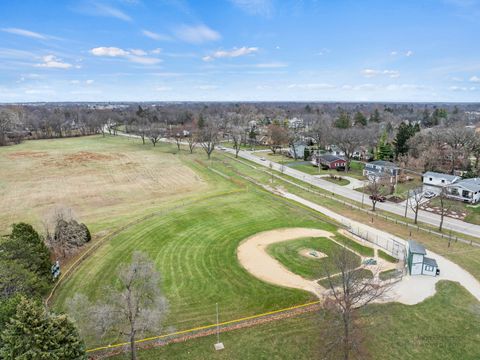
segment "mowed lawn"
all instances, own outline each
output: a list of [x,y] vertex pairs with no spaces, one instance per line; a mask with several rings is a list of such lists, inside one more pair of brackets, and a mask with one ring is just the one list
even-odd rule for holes
[[[336,274],[338,270],[332,260],[331,256],[336,252],[342,251],[342,247],[333,241],[327,238],[304,238],[272,244],[266,249],[268,253],[291,271],[307,279],[318,279],[327,276],[326,270],[331,274]],[[301,254],[301,250],[312,249],[320,252],[328,256],[321,258],[317,258],[307,257]],[[360,267],[360,257],[350,252],[351,255]]]
[[41,229],[43,220],[53,216],[57,208],[70,209],[75,216],[90,227],[93,233],[102,230],[115,228],[118,224],[113,223],[120,219],[131,219],[135,214],[146,213],[151,209],[160,206],[166,202],[214,190],[201,172],[192,170],[190,163],[194,159],[171,152],[172,145],[159,145],[155,148],[150,144],[142,145],[140,140],[115,137],[90,136],[86,137],[46,140],[28,141],[18,145],[0,148],[0,203],[4,205],[0,214],[0,234],[6,233],[12,223],[22,221],[31,223]]
[[[262,191],[251,190],[206,200],[152,218],[130,228],[97,250],[62,284],[54,299],[54,309],[65,310],[65,301],[78,292],[86,294],[91,300],[102,299],[105,287],[115,283],[117,269],[124,263],[129,261],[133,250],[145,251],[155,263],[163,278],[162,288],[170,304],[164,329],[179,330],[215,322],[215,303],[219,304],[222,320],[228,320],[304,303],[313,299],[313,295],[306,292],[274,286],[258,280],[241,267],[236,256],[237,247],[241,241],[256,233],[277,228],[298,227],[318,228],[334,232],[337,227],[323,222],[311,211],[291,205]],[[105,343],[97,339],[87,339],[89,346]]]
[[[480,358],[480,304],[462,287],[455,283],[442,281],[437,284],[437,294],[421,303],[413,306],[398,304],[371,305],[362,313],[364,321],[364,333],[366,340],[366,346],[369,351],[368,359],[396,360],[400,359],[413,360],[421,359],[440,360],[475,360]],[[325,326],[319,313],[310,313],[297,317],[221,334],[219,339],[225,344],[225,350],[215,351],[212,346],[216,341],[216,335],[138,352],[139,359],[222,360],[224,359],[263,360],[271,359],[300,360],[323,359],[322,351],[325,347],[320,334],[320,327]],[[127,355],[113,357],[113,359],[129,359]]]

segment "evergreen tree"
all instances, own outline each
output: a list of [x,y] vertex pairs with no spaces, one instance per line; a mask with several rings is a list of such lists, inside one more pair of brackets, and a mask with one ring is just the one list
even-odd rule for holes
[[357,111],[354,117],[354,122],[355,126],[366,126],[367,124],[367,119],[363,113],[359,111]]
[[335,127],[345,129],[349,128],[351,126],[350,121],[350,115],[345,111],[341,111],[340,115],[339,116],[336,120],[335,123]]
[[205,125],[205,121],[204,117],[202,113],[200,113],[199,118],[197,125],[199,129],[203,129]]
[[79,337],[77,330],[73,324],[66,315],[61,315],[49,314],[43,306],[39,303],[22,298],[17,307],[15,315],[10,319],[1,334],[2,343],[0,349],[0,358],[5,359],[25,359],[80,360],[87,359],[83,342]]
[[392,160],[393,158],[393,150],[392,146],[388,141],[387,132],[384,132],[378,144],[377,149],[377,159],[380,160]]
[[381,120],[380,115],[378,109],[375,109],[373,113],[374,114],[371,114],[369,121],[372,122],[374,122],[379,123]]
[[403,123],[401,123],[399,127],[395,138],[393,143],[394,143],[395,156],[397,159],[399,155],[404,155],[408,153],[409,148],[407,143],[410,138],[414,136],[416,132],[421,131],[418,124],[414,125]]
[[308,161],[308,160],[310,156],[310,149],[307,147],[305,147],[304,154],[304,161]]

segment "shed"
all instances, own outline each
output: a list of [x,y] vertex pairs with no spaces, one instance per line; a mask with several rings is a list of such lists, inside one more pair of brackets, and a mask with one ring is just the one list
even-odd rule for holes
[[425,275],[436,276],[438,267],[436,260],[431,258],[426,257],[427,252],[423,246],[412,240],[408,240],[408,249],[407,262],[409,270],[410,275]]

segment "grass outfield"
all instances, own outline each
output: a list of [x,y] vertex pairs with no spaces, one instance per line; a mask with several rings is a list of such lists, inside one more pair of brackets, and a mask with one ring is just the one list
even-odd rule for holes
[[[78,292],[84,293],[91,299],[101,299],[105,287],[114,283],[117,269],[130,258],[133,251],[138,250],[146,252],[155,262],[163,277],[163,289],[170,304],[165,326],[171,329],[184,329],[211,323],[215,321],[215,302],[219,304],[222,319],[233,319],[303,303],[313,299],[313,295],[302,291],[274,286],[256,279],[239,265],[236,255],[237,247],[241,241],[258,232],[285,227],[307,227],[336,231],[335,226],[321,222],[313,212],[277,200],[267,193],[256,191],[247,191],[218,198],[205,200],[145,221],[130,228],[96,250],[59,288],[54,299],[54,309],[63,310],[66,299]],[[86,339],[90,346],[102,343],[95,339]]]
[[[447,359],[472,360],[480,358],[480,305],[464,288],[455,283],[442,281],[437,284],[437,294],[421,303],[413,306],[398,304],[371,305],[364,312],[366,345],[370,352],[370,359],[394,360],[401,359],[413,360],[422,359],[442,360]],[[290,359],[307,360],[321,358],[322,340],[319,335],[320,318],[318,314],[309,313],[298,317],[260,325],[255,327],[228,332],[220,335],[220,340],[225,344],[225,350],[215,352],[213,348],[216,339],[215,335],[138,352],[139,359],[168,359],[193,360],[240,359],[244,360],[273,359]],[[127,355],[114,357],[115,360],[128,359]]]
[[[307,279],[318,279],[326,276],[325,269],[328,269],[331,274],[338,272],[332,261],[330,256],[336,251],[341,251],[341,246],[332,241],[327,238],[307,238],[303,239],[298,239],[276,243],[267,247],[267,252],[291,271]],[[317,259],[306,257],[300,254],[300,251],[305,249],[313,249],[324,253],[327,257]],[[352,253],[349,253],[356,258],[359,267],[360,265],[360,257]]]

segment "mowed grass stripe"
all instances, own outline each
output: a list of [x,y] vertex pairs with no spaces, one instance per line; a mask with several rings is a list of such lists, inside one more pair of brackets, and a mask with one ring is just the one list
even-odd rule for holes
[[[129,261],[134,250],[146,251],[155,262],[163,277],[163,289],[171,305],[164,325],[175,329],[187,328],[210,323],[215,320],[215,303],[219,303],[222,319],[227,320],[283,308],[312,300],[312,295],[298,290],[281,288],[263,282],[255,278],[239,265],[236,255],[236,249],[241,241],[258,232],[285,227],[312,227],[335,231],[334,226],[319,221],[313,213],[277,201],[264,192],[248,192],[208,200],[149,219],[128,229],[97,250],[60,288],[56,298],[55,307],[60,310],[64,308],[66,299],[78,292],[84,293],[93,300],[103,298],[105,287],[114,285],[116,272],[121,264]],[[89,338],[90,347],[99,342]]]

